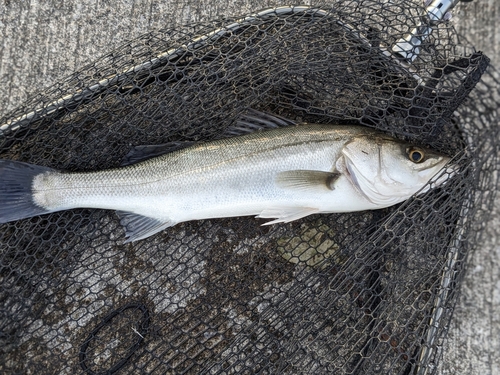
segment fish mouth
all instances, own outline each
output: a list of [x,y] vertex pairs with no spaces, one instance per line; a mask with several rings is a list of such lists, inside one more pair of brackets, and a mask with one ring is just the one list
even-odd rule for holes
[[429,190],[434,187],[439,186],[443,186],[447,184],[453,177],[459,173],[460,169],[459,165],[455,164],[450,161],[446,161],[436,173],[432,176],[424,187],[423,192]]

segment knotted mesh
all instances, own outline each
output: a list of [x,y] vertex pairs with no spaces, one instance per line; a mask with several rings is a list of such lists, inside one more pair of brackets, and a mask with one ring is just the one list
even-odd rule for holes
[[475,247],[491,206],[498,173],[497,128],[498,86],[489,86],[479,81],[489,61],[483,54],[461,44],[452,26],[441,22],[425,40],[416,58],[409,63],[391,48],[422,21],[423,8],[400,1],[342,1],[326,7],[282,7],[248,16],[155,31],[129,42],[33,98],[0,120],[0,157],[70,171],[94,171],[118,166],[133,146],[179,141],[207,141],[218,137],[250,108],[302,122],[368,126],[452,156],[459,172],[445,184],[391,208],[347,214],[314,215],[291,223],[262,227],[263,221],[248,217],[184,222],[141,241],[124,244],[124,232],[114,211],[84,209],[70,210],[0,225],[0,371],[10,373],[277,374],[431,374],[440,356],[439,348],[453,310],[468,255]]

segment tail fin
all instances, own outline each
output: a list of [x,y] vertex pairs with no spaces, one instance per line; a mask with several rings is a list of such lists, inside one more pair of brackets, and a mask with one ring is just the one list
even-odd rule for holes
[[21,162],[0,159],[0,223],[4,223],[34,216],[36,216],[51,212],[42,207],[35,204],[33,200],[32,187],[33,179],[38,175],[46,172],[53,171],[52,169]]

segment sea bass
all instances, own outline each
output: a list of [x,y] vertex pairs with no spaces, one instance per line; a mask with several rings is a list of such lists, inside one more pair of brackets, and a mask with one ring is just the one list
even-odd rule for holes
[[[151,148],[141,147],[141,157],[131,157],[133,164],[113,169],[84,173],[68,173],[16,161],[0,160],[0,223],[75,208],[92,208],[116,210],[127,235],[127,242],[143,239],[180,222],[203,219],[255,215],[260,218],[274,219],[265,224],[288,222],[316,213],[335,213],[379,209],[402,202],[418,192],[423,193],[430,189],[429,181],[450,161],[449,157],[396,140],[382,133],[366,127],[310,124],[296,124],[278,117],[264,114],[246,118],[246,134],[197,144],[187,143],[188,147],[176,145],[178,149],[144,160]],[[446,181],[450,175],[444,173],[435,179],[434,187]],[[165,149],[152,147],[154,155]]]

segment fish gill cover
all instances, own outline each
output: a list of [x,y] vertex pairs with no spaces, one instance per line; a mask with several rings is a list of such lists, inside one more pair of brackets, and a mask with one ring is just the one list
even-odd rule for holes
[[314,215],[294,222],[262,227],[263,221],[248,217],[185,222],[138,242],[124,244],[124,232],[114,211],[74,209],[0,225],[0,372],[5,373],[112,374],[116,373],[181,374],[428,374],[434,371],[469,254],[475,248],[492,203],[498,175],[497,128],[498,86],[490,87],[480,81],[489,59],[460,41],[451,25],[442,21],[410,52],[395,47],[415,26],[426,22],[425,9],[402,1],[339,1],[325,7],[283,7],[248,16],[155,31],[127,43],[25,103],[0,121],[0,157],[68,171],[92,171],[119,166],[133,146],[183,141],[204,141],[217,138],[249,109],[272,113],[297,121],[331,124],[359,124],[382,130],[395,137],[411,141],[453,157],[459,172],[443,185],[391,208],[347,214]]

